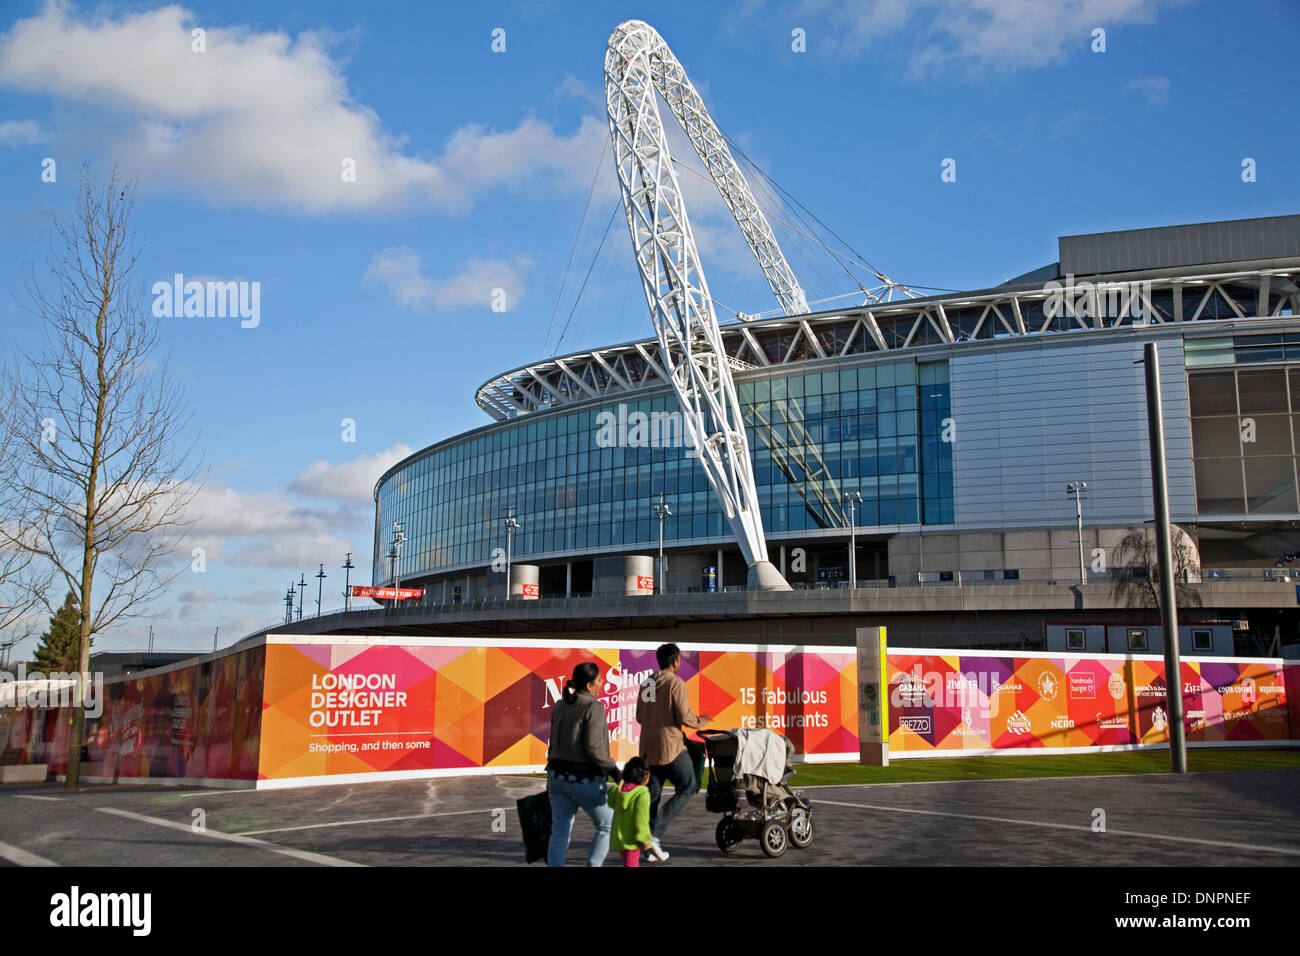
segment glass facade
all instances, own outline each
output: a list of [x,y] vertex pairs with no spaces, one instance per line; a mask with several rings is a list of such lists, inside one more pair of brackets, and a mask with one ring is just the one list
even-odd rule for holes
[[[1297,513],[1296,453],[1300,446],[1300,366],[1263,368],[1231,368],[1190,373],[1188,381],[1198,514],[1202,517],[1254,515],[1293,515]],[[1236,363],[1273,361],[1284,349],[1280,341],[1255,348],[1235,346]]]
[[[402,521],[405,538],[399,572],[404,579],[457,567],[488,565],[494,548],[505,548],[504,518],[512,508],[521,525],[513,537],[513,558],[523,561],[563,552],[593,553],[658,547],[658,523],[651,508],[662,492],[674,511],[663,526],[665,544],[720,543],[729,532],[699,462],[682,445],[677,399],[669,392],[577,410],[528,416],[443,445],[392,473],[380,486],[374,581],[391,579],[391,562],[385,558],[393,521]],[[752,457],[760,507],[769,535],[849,526],[842,494],[857,490],[863,497],[856,520],[859,527],[952,523],[954,519],[948,362],[905,362],[736,383]]]

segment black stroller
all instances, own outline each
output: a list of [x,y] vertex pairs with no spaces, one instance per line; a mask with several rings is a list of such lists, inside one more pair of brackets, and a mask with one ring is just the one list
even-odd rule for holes
[[715,833],[717,845],[725,853],[733,852],[745,838],[758,838],[764,854],[774,858],[783,855],[789,845],[804,849],[813,842],[814,833],[811,802],[803,797],[802,791],[790,789],[787,784],[794,772],[789,765],[794,750],[789,740],[783,738],[786,751],[784,773],[777,781],[755,773],[735,774],[734,767],[739,749],[739,739],[735,733],[725,731],[699,730],[698,734],[705,742],[709,766],[709,779],[706,795],[706,810],[723,814]]

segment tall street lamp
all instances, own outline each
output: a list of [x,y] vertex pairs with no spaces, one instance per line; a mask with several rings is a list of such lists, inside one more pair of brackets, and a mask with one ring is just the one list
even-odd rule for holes
[[326,577],[323,567],[323,563],[320,563],[318,574],[315,576],[318,580],[318,597],[316,602],[317,610],[317,616],[320,617],[322,610],[323,588],[323,581]]
[[849,552],[849,565],[850,587],[856,589],[857,576],[856,571],[856,504],[862,502],[862,495],[857,491],[843,493],[842,501],[849,505],[851,533]]
[[345,601],[345,612],[350,611],[350,570],[355,567],[351,559],[353,554],[350,552],[346,554],[345,563],[341,566],[345,571],[345,588],[343,594]]
[[1075,499],[1077,525],[1080,585],[1085,586],[1087,582],[1084,559],[1082,528],[1082,513],[1081,506],[1082,494],[1087,491],[1087,483],[1080,481],[1072,481],[1067,484],[1067,494]]
[[394,584],[394,593],[392,606],[394,609],[399,605],[397,596],[400,585],[399,569],[400,553],[400,547],[405,539],[403,522],[394,522],[391,552]]
[[504,523],[507,535],[505,578],[505,597],[508,601],[511,597],[511,576],[512,540],[514,531],[521,527],[520,522],[516,519],[512,507],[509,511]]
[[299,588],[299,594],[297,612],[297,619],[301,622],[303,613],[303,599],[305,595],[305,589],[306,585],[305,578],[305,574],[300,574],[300,582],[295,586]]
[[665,518],[673,515],[665,501],[662,492],[659,497],[659,501],[654,507],[654,513],[659,523],[659,568],[658,593],[663,595],[666,582],[666,567],[664,554],[663,527]]

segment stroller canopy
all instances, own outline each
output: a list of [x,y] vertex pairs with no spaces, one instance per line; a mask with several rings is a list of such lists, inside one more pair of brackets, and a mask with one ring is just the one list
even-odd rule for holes
[[764,778],[770,783],[779,783],[784,775],[785,769],[793,752],[793,747],[787,739],[767,729],[738,729],[731,732],[736,736],[738,747],[733,769],[736,775],[751,774]]

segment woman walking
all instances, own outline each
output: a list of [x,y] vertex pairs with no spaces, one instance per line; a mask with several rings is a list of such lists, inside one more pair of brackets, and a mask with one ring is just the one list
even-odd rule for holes
[[619,778],[618,768],[610,757],[605,709],[596,697],[600,671],[595,663],[586,662],[578,665],[564,688],[563,697],[553,708],[547,766],[547,787],[552,809],[552,829],[548,852],[547,866],[564,866],[574,819],[579,807],[589,815],[596,829],[587,857],[587,866],[601,866],[608,851],[613,811],[607,801],[605,777]]

